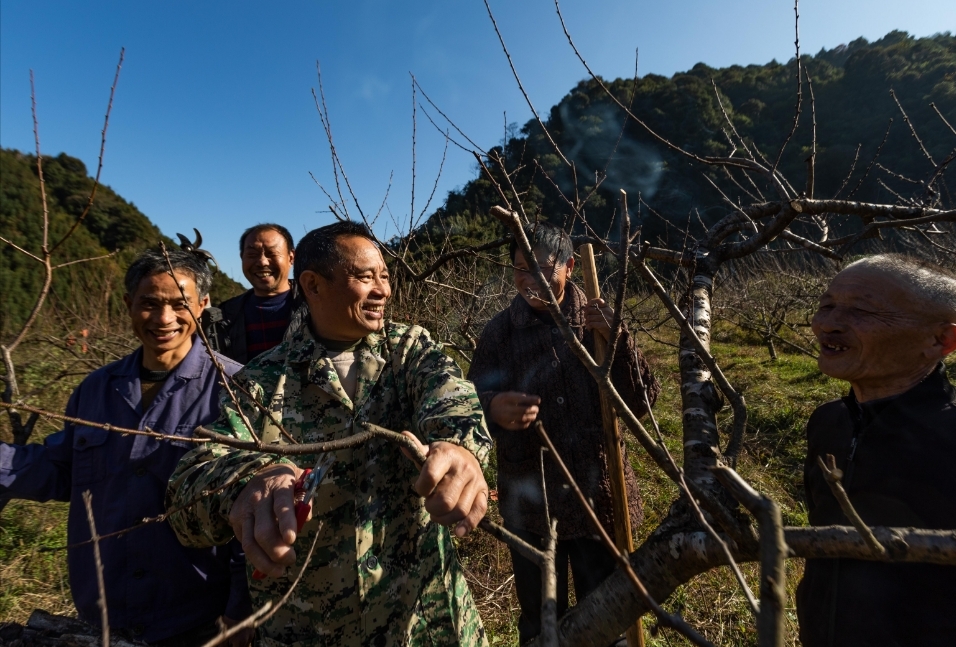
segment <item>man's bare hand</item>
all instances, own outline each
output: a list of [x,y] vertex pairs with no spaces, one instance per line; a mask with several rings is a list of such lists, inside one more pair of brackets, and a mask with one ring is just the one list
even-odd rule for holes
[[263,469],[246,485],[233,504],[229,517],[229,521],[244,550],[247,560],[266,575],[274,577],[281,576],[287,567],[295,563],[296,554],[292,546],[296,539],[297,525],[294,508],[294,485],[302,470],[292,465],[278,464]]
[[488,487],[477,459],[471,452],[460,446],[445,442],[437,442],[423,446],[414,435],[407,431],[402,433],[414,440],[426,458],[420,474],[413,486],[416,492],[425,498],[425,508],[435,522],[449,527],[454,526],[455,536],[463,537],[476,527],[487,511]]
[[497,394],[491,401],[489,407],[491,420],[504,429],[514,431],[526,429],[533,423],[539,412],[540,397],[516,391],[507,391]]
[[614,311],[602,298],[595,298],[588,301],[585,311],[586,318],[585,327],[589,330],[595,331],[608,340],[610,336],[611,324],[613,320]]

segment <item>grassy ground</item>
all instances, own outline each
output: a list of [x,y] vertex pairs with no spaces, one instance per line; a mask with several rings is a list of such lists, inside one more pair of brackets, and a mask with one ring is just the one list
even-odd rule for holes
[[[69,593],[65,551],[41,552],[40,548],[66,545],[66,523],[68,504],[55,502],[42,504],[26,501],[13,500],[9,502],[0,514],[0,621],[24,621],[34,609],[39,608],[53,613],[76,614]],[[48,385],[30,401],[53,411],[63,411],[70,392],[80,380],[78,376]],[[43,384],[45,376],[55,373],[49,361],[39,361],[24,370],[19,377],[22,384]],[[41,420],[37,425],[32,441],[38,442],[59,428],[50,422]],[[4,411],[0,416],[0,441],[13,442],[8,417]]]
[[[841,395],[846,386],[820,375],[813,358],[782,353],[774,363],[761,343],[719,325],[714,336],[713,351],[729,378],[748,400],[750,425],[738,469],[754,485],[780,502],[786,524],[806,524],[806,512],[802,504],[802,462],[805,451],[803,428],[807,417],[818,404]],[[62,613],[71,613],[64,552],[40,552],[41,547],[65,544],[66,504],[41,504],[12,501],[0,515],[0,619],[23,621],[35,607]],[[754,622],[728,569],[716,569],[680,587],[664,606],[680,613],[718,645],[755,645]],[[507,549],[482,533],[475,533],[460,544],[460,553],[493,646],[517,645],[515,625],[518,614]],[[664,388],[654,409],[670,449],[680,461],[681,447],[679,382],[673,332],[658,331],[659,343],[641,336],[641,344]],[[635,531],[638,543],[647,536],[664,516],[677,494],[676,487],[644,458],[638,446],[629,440],[629,457],[639,477],[646,510],[646,523]],[[788,612],[793,630],[796,626],[792,595],[803,568],[800,560],[791,560],[788,587],[791,594]],[[679,636],[666,631],[648,639],[649,646],[686,645]],[[50,406],[62,409],[63,392],[50,396]],[[730,413],[727,407],[721,414],[721,429],[729,428]],[[9,440],[9,429],[5,420],[0,423],[0,439]],[[744,564],[744,572],[755,586],[756,569]],[[47,424],[35,440],[54,429]],[[796,644],[795,631],[791,631],[790,644]],[[645,618],[648,628],[654,623]]]

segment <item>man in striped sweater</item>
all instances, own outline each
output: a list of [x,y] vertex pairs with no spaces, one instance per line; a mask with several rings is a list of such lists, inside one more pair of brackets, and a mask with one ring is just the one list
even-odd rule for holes
[[282,340],[291,318],[292,294],[289,276],[294,260],[294,243],[291,235],[285,227],[271,222],[248,228],[239,239],[243,273],[253,288],[220,304],[223,322],[217,332],[219,339],[218,348],[221,353],[242,364],[279,344]]

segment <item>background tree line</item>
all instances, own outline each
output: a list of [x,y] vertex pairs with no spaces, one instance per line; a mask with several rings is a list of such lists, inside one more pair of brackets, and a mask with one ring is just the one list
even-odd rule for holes
[[[168,246],[177,244],[158,229],[140,210],[109,187],[100,185],[94,202],[82,224],[63,244],[63,258],[91,258],[118,251],[112,258],[63,268],[55,273],[52,291],[54,299],[72,308],[92,293],[104,298],[107,312],[112,315],[122,306],[122,281],[125,268],[138,253],[162,239]],[[5,238],[25,249],[34,250],[40,247],[42,230],[38,225],[42,210],[35,155],[0,148],[0,167],[2,174],[0,185],[0,230]],[[63,236],[85,208],[94,182],[83,161],[63,153],[55,157],[44,155],[44,172],[50,215],[50,234],[55,239]],[[0,337],[17,328],[27,316],[42,282],[33,262],[5,244],[0,251]],[[212,290],[212,301],[218,302],[236,294],[243,288],[225,274],[216,273]]]
[[[843,196],[866,202],[897,203],[920,193],[924,187],[899,177],[922,178],[933,169],[922,154],[889,91],[893,91],[911,121],[920,127],[919,135],[937,162],[950,153],[946,129],[930,104],[952,123],[956,120],[956,37],[948,32],[920,39],[896,30],[871,44],[863,38],[800,58],[811,79],[817,110],[818,137],[816,184],[819,195],[834,195],[845,181]],[[595,175],[607,175],[587,204],[587,220],[600,233],[614,235],[613,221],[619,188],[640,196],[656,213],[643,212],[643,239],[657,243],[678,242],[689,227],[694,235],[724,214],[721,196],[708,180],[726,182],[719,168],[702,170],[687,159],[659,144],[612,103],[594,80],[583,80],[542,118],[549,132],[576,168],[573,174],[557,155],[536,120],[508,127],[501,142],[487,151],[491,158],[500,155],[509,169],[519,169],[512,179],[526,210],[558,224],[570,223],[572,210],[560,194],[585,196],[595,189]],[[794,101],[793,64],[773,61],[767,64],[713,68],[703,63],[669,78],[653,74],[605,82],[613,94],[660,135],[685,150],[700,155],[726,155],[730,150],[721,104],[741,137],[766,156],[773,156],[791,125]],[[486,242],[503,234],[503,230],[486,214],[501,199],[486,176],[476,171],[477,178],[449,194],[446,203],[424,226],[418,237],[424,252],[449,235],[456,244]],[[812,130],[807,126],[796,131],[789,154],[782,159],[778,170],[787,178],[805,175],[805,160],[811,153]],[[871,161],[880,148],[880,155],[893,160],[892,172]],[[810,118],[809,88],[804,84],[804,119]],[[854,189],[866,173],[871,180]],[[874,135],[888,131],[884,141]],[[574,233],[585,233],[577,222]],[[491,172],[501,173],[489,162]]]

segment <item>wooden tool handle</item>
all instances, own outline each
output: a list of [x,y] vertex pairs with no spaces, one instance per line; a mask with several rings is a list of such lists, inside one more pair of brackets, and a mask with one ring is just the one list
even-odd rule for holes
[[[611,403],[602,396],[601,401],[602,415],[605,434],[605,445],[612,496],[615,539],[618,550],[625,550],[629,553],[634,551],[621,447],[621,436],[616,414]],[[579,249],[586,295],[589,301],[601,297],[592,244],[584,244]],[[641,620],[639,618],[636,623],[627,630],[628,647],[645,647]],[[594,336],[595,346],[595,360],[600,364],[605,361],[608,340],[604,335],[604,330]]]

